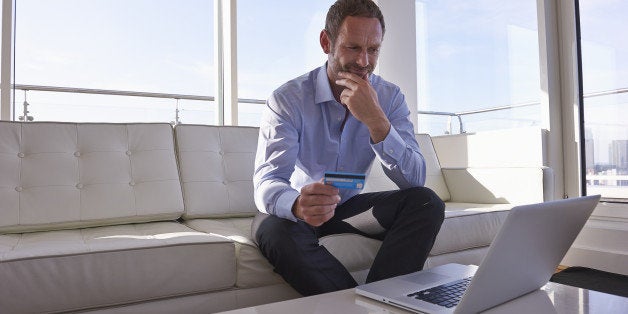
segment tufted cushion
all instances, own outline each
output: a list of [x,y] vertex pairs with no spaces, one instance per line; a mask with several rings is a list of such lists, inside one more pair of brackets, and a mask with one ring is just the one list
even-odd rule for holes
[[211,126],[203,125],[177,125],[175,131],[185,206],[184,219],[252,216],[257,212],[253,197],[253,185],[252,181],[255,155],[257,144],[258,128],[248,127]]
[[0,128],[0,207],[0,233],[13,233],[107,225],[114,224],[176,219],[183,212],[183,203],[176,162],[171,125],[163,123],[129,124],[67,123],[33,122],[27,123],[0,121]]

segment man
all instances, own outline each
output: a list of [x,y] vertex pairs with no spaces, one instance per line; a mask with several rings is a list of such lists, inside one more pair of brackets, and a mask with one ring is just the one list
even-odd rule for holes
[[[372,73],[376,65],[385,29],[384,19],[378,7],[370,0],[339,0],[329,9],[324,30],[320,34],[320,45],[329,58],[326,65],[288,82],[274,91],[268,100],[261,123],[254,178],[256,204],[260,211],[252,224],[252,233],[262,252],[280,275],[301,294],[310,295],[354,287],[356,283],[345,267],[318,242],[318,238],[329,234],[353,233],[384,240],[367,277],[368,282],[417,271],[422,268],[444,218],[444,204],[434,192],[423,186],[425,179],[425,162],[416,142],[407,104],[399,88]],[[339,189],[321,182],[325,171],[367,173],[372,163],[374,167],[383,167],[387,175],[399,186],[401,190],[359,194],[359,190]],[[372,215],[378,225],[375,232],[357,229],[350,218],[359,215]]]

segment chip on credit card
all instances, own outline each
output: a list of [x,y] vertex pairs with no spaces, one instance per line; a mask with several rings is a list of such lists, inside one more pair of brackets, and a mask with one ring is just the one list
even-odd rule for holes
[[366,175],[362,174],[342,172],[325,172],[324,179],[324,184],[329,184],[338,188],[347,189],[362,189],[364,186]]

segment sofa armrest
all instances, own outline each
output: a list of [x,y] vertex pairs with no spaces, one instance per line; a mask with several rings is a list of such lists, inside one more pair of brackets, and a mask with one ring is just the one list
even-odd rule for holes
[[484,168],[443,168],[442,172],[450,193],[452,202],[492,204],[499,204],[503,203],[520,204],[542,202],[552,198],[553,192],[553,173],[550,168],[544,167],[486,167]]

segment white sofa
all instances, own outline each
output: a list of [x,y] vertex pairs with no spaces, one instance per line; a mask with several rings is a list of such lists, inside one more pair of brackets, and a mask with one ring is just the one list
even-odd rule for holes
[[[0,121],[0,313],[76,312],[155,313],[208,313],[299,297],[272,269],[251,240],[250,223],[256,211],[251,180],[258,133],[256,128],[223,126],[179,125],[174,128],[164,123],[116,124],[112,123],[90,123],[16,122]],[[547,181],[552,172],[542,166],[518,167],[441,169],[429,135],[416,135],[428,163],[428,184],[447,204],[446,218],[426,265],[430,267],[450,262],[478,264],[510,208],[517,203],[541,202],[548,198]],[[355,235],[334,235],[320,241],[352,272],[358,281],[363,281],[380,242]],[[383,174],[379,165],[374,165],[368,178],[366,191],[396,188]]]

